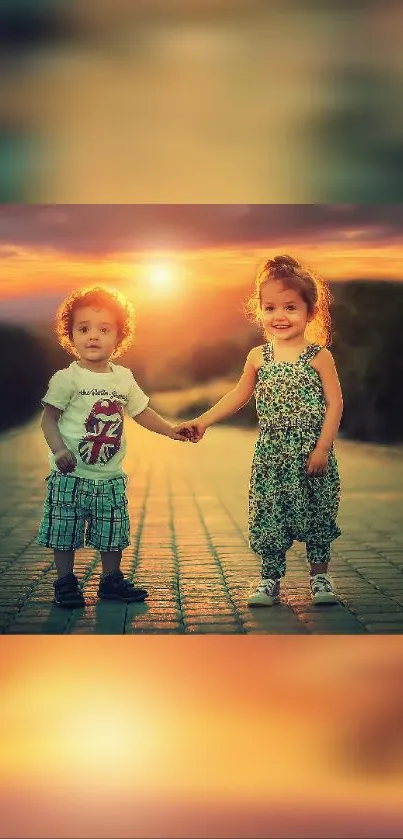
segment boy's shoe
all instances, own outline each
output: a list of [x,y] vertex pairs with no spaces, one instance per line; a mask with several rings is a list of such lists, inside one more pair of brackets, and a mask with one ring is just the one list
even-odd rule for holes
[[77,608],[85,606],[85,601],[77,579],[73,573],[69,573],[55,582],[54,585],[55,590],[54,599],[54,603],[60,607],[67,608]]
[[310,585],[312,600],[317,604],[331,604],[340,602],[333,588],[332,582],[327,574],[320,574],[312,575],[310,579]]
[[272,606],[280,600],[279,593],[280,595],[280,583],[278,579],[273,579],[270,578],[266,579],[262,579],[259,584],[255,592],[248,599],[248,606]]
[[140,588],[135,588],[133,584],[127,579],[123,575],[122,571],[114,571],[101,578],[97,594],[102,599],[116,600],[126,602],[142,602],[147,598],[148,594],[147,590]]

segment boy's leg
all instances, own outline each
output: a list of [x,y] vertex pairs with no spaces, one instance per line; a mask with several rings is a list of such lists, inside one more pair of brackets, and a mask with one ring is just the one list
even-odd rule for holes
[[57,572],[58,579],[73,573],[74,563],[74,550],[66,551],[62,551],[54,550],[54,559]]
[[122,555],[122,549],[117,551],[102,552],[100,553],[101,557],[102,567],[103,576],[120,570],[120,567]]
[[78,581],[73,572],[74,564],[74,550],[84,545],[85,518],[80,508],[79,501],[80,479],[69,475],[62,475],[53,471],[47,478],[47,488],[42,518],[39,528],[37,542],[41,545],[53,549],[57,574],[54,601],[57,605],[72,608],[85,605],[84,599],[78,585]]
[[57,573],[57,579],[54,585],[55,590],[54,601],[58,606],[66,608],[76,608],[85,606],[84,598],[76,577],[73,572],[74,564],[74,550],[65,551],[55,550],[54,556]]
[[135,587],[129,579],[125,579],[120,569],[123,549],[130,544],[130,527],[124,477],[120,477],[106,482],[98,488],[98,504],[94,508],[87,535],[88,543],[98,548],[100,552],[102,565],[102,573],[97,594],[101,599],[128,602],[142,602],[148,595],[147,590]]
[[286,565],[286,555],[284,551],[266,551],[262,557],[261,576],[261,580],[256,590],[248,599],[248,605],[253,606],[271,606],[279,602],[280,588],[280,578],[285,575]]
[[327,573],[330,556],[330,544],[316,545],[306,543],[306,549],[307,559],[310,566],[310,585],[312,598],[315,603],[326,604],[337,603],[338,599],[331,580]]
[[147,590],[140,588],[136,588],[130,580],[126,579],[120,569],[120,565],[122,556],[122,550],[115,551],[101,552],[101,559],[103,572],[100,581],[98,591],[98,595],[101,599],[112,600],[116,600],[126,602],[141,602],[145,600],[148,595]]

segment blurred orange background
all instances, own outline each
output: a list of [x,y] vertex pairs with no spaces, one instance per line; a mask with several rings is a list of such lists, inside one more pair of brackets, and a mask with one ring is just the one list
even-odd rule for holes
[[403,648],[401,638],[241,637],[217,638],[38,638],[24,637],[3,639],[0,646],[2,694],[0,701],[2,837],[72,836],[135,837],[400,836],[403,828],[401,797],[403,758],[401,721]]

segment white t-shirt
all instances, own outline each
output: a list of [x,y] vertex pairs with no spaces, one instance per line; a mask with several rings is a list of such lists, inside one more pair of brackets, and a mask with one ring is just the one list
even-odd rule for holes
[[[59,430],[67,448],[73,452],[77,461],[75,471],[68,474],[93,480],[114,478],[122,474],[122,463],[126,450],[123,418],[125,413],[132,417],[141,413],[148,405],[149,400],[135,381],[132,373],[128,368],[110,363],[111,371],[104,373],[96,373],[80,366],[75,360],[70,366],[55,373],[49,383],[47,392],[42,400],[42,404],[49,404],[63,411],[58,424]],[[50,451],[49,459],[51,470],[58,470],[53,455]]]

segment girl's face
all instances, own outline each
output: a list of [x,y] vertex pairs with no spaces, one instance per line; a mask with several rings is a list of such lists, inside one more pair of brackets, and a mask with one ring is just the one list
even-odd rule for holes
[[109,360],[114,351],[118,341],[117,325],[115,316],[107,309],[84,306],[79,308],[74,312],[72,334],[74,346],[79,354],[81,366],[96,372],[107,372],[109,368]]
[[312,320],[312,316],[308,316],[308,306],[299,293],[292,289],[285,287],[280,280],[269,280],[261,287],[261,317],[266,332],[277,341],[295,343],[303,337],[308,322]]

